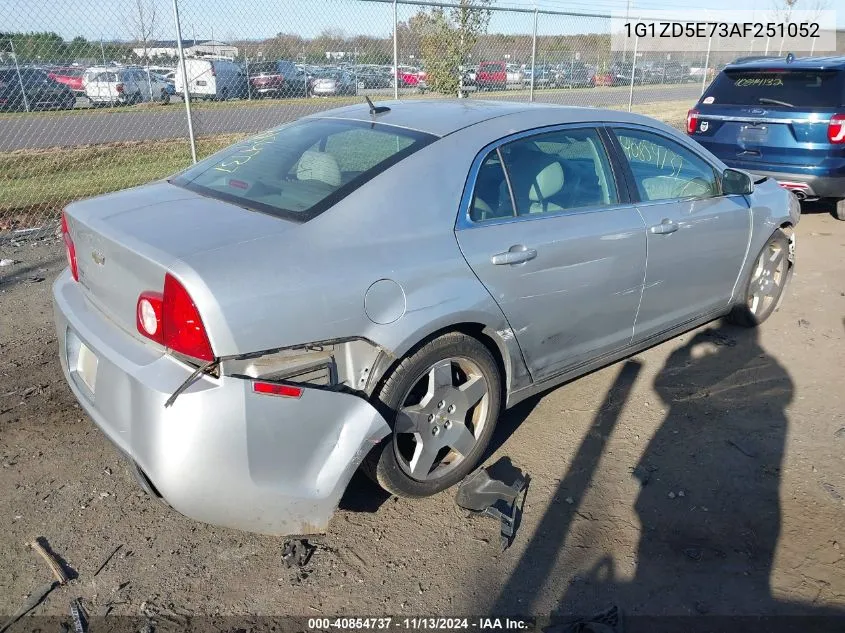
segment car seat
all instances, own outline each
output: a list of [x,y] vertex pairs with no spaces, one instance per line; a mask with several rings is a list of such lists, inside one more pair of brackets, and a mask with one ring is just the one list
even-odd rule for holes
[[339,187],[341,184],[341,172],[338,164],[335,158],[330,154],[312,150],[307,150],[302,155],[297,165],[296,174],[297,180],[304,181],[317,181],[333,187]]

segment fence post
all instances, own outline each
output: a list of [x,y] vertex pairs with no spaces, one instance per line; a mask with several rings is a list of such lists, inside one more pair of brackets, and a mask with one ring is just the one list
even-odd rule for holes
[[[249,73],[249,57],[248,53],[245,57],[246,82],[247,84],[247,93],[248,101],[251,101],[251,83]],[[306,91],[307,93],[307,86]]]
[[531,70],[532,68],[529,95],[529,101],[534,102],[534,93],[536,74],[536,51],[537,43],[538,21],[538,11],[535,7],[534,12],[533,34],[532,39]]
[[399,100],[399,87],[398,83],[399,79],[398,66],[398,35],[397,30],[398,26],[397,9],[397,0],[393,0],[393,55],[394,79],[394,99]]
[[14,43],[10,35],[9,41],[12,54],[14,56],[16,72],[22,93],[23,100],[26,112],[29,112],[29,106],[25,88],[22,79],[20,72],[17,55],[14,49]]
[[631,77],[629,91],[628,112],[631,112],[632,108],[633,98],[633,94],[636,70],[637,55],[638,47],[638,36],[636,36],[633,51],[633,57],[631,73]]
[[197,162],[196,146],[192,120],[189,90],[190,83],[186,70],[185,59],[182,42],[182,34],[178,8],[178,0],[172,0],[173,9],[176,31],[178,52],[180,69],[183,79],[183,99],[185,104],[191,153],[193,163]]
[[703,71],[702,80],[701,91],[702,95],[706,88],[707,83],[707,78],[711,49],[712,41],[712,37],[708,37],[708,46],[706,55],[705,64]]

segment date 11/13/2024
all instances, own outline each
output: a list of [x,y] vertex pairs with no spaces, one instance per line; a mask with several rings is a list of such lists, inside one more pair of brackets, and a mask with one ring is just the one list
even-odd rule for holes
[[432,630],[444,631],[453,630],[528,630],[532,628],[532,623],[528,620],[517,618],[511,618],[481,617],[477,618],[457,617],[453,618],[441,617],[404,617],[400,618],[386,617],[344,617],[340,618],[309,618],[307,623],[310,630],[365,630],[369,629],[403,631]]

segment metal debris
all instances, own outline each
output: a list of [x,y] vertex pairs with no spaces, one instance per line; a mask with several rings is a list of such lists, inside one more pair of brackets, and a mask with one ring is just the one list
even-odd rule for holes
[[282,557],[285,567],[290,568],[294,566],[299,567],[303,567],[308,563],[316,548],[305,539],[291,539],[284,542],[282,552]]
[[757,454],[753,451],[746,448],[734,441],[729,439],[725,440],[727,444],[735,448],[744,455],[750,458],[756,458]]
[[74,633],[86,633],[87,629],[87,621],[82,607],[80,598],[76,598],[70,602],[70,610],[74,628]]
[[841,501],[843,500],[843,497],[833,485],[829,483],[826,482],[822,483],[822,487],[834,500]]
[[543,629],[543,633],[622,633],[623,629],[623,614],[619,607],[615,605],[588,618],[582,618],[572,621],[554,624]]
[[121,548],[123,544],[119,544],[109,553],[94,573],[93,576],[97,576],[105,567],[111,559]]
[[[466,510],[479,514],[487,515],[500,521],[500,541],[503,552],[510,545],[513,539],[521,506],[516,502],[520,494],[526,491],[529,478],[518,470],[514,482],[510,485],[498,479],[493,479],[485,468],[479,468],[466,477],[459,485],[456,497],[456,504]],[[525,497],[523,493],[523,504]]]

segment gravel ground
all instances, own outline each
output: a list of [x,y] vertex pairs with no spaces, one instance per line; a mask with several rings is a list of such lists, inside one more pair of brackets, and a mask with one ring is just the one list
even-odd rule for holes
[[[845,394],[841,362],[845,354],[845,226],[819,209],[805,215],[797,231],[798,267],[785,304],[759,331],[741,330],[715,323],[525,402],[501,418],[489,464],[506,457],[532,477],[514,546],[502,553],[497,548],[497,524],[486,518],[467,518],[456,510],[452,491],[419,501],[388,498],[363,478],[356,477],[320,547],[304,569],[288,570],[280,563],[282,540],[203,525],[183,517],[142,493],[102,435],[77,405],[61,377],[51,314],[50,284],[65,263],[55,238],[0,243],[0,257],[20,262],[0,269],[0,572],[0,614],[13,614],[33,590],[50,579],[48,568],[26,544],[41,535],[79,576],[51,593],[34,614],[66,614],[69,599],[80,597],[91,614],[155,614],[170,619],[203,614],[408,615],[591,613],[617,604],[629,615],[845,613]],[[98,575],[93,573],[118,545],[119,550]],[[27,630],[28,619],[10,630]]]

